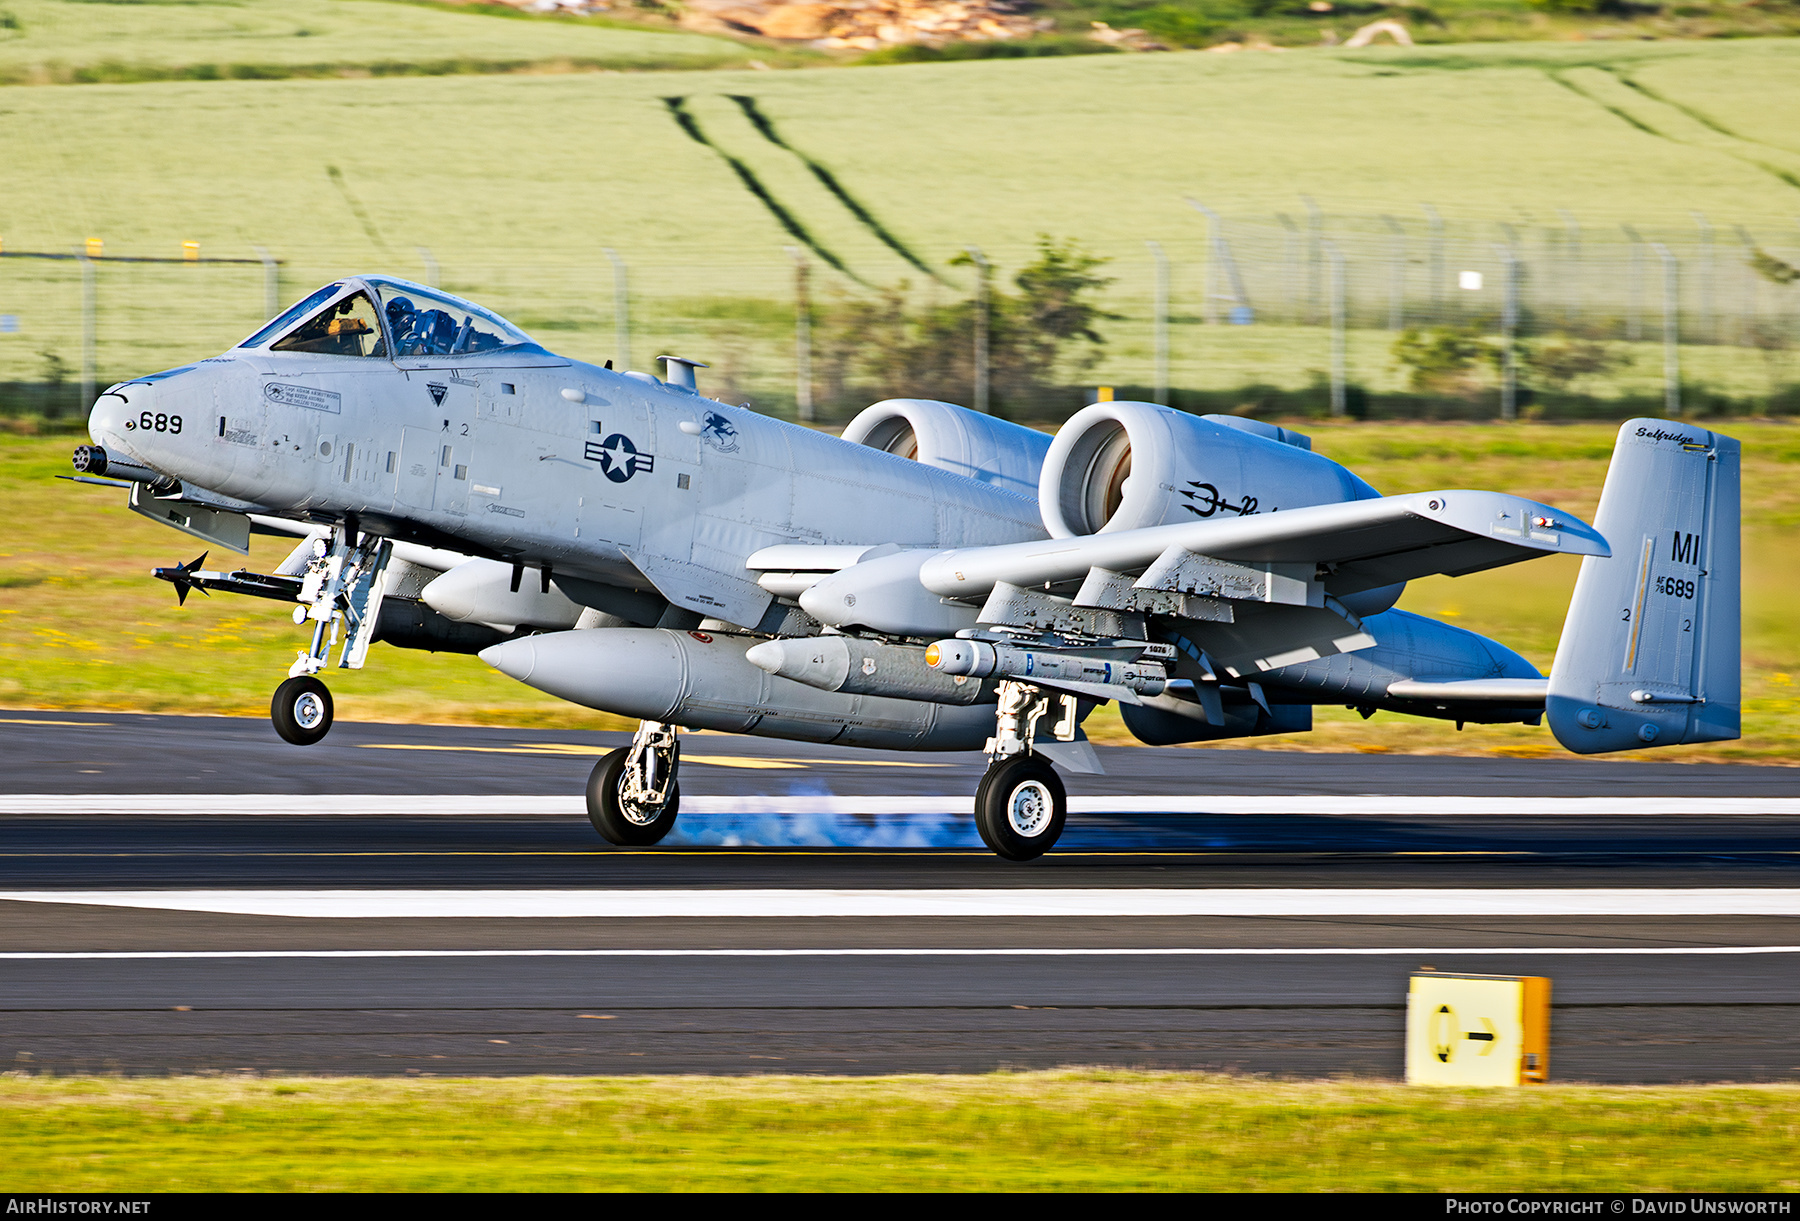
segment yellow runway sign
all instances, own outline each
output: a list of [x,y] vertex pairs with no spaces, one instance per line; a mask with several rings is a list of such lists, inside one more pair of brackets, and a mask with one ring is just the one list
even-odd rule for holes
[[1549,1008],[1551,985],[1549,978],[1424,972],[1411,976],[1408,1000],[1406,1074],[1410,1084],[1465,1086],[1514,1086],[1547,1081],[1549,1060]]

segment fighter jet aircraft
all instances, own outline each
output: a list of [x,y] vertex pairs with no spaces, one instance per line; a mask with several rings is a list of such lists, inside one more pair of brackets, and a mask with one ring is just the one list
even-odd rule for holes
[[[297,536],[295,551],[271,574],[203,569],[204,557],[155,572],[177,591],[229,591],[284,600],[311,635],[271,702],[276,731],[300,746],[321,740],[333,721],[325,668],[364,666],[372,642],[469,654],[543,692],[642,721],[632,743],[599,759],[586,790],[592,823],[613,844],[654,844],[679,814],[680,727],[888,749],[986,752],[991,762],[973,802],[980,835],[1003,858],[1028,860],[1053,847],[1064,824],[1066,793],[1055,767],[1098,769],[1081,724],[1098,703],[1116,701],[1134,735],[1156,745],[1306,731],[1320,703],[1470,722],[1548,722],[1560,743],[1582,754],[1738,737],[1738,443],[1690,423],[1637,419],[1622,426],[1595,526],[1513,494],[1457,489],[1386,497],[1292,431],[1244,418],[1185,414],[1145,402],[1099,402],[1076,413],[1053,437],[943,402],[893,399],[867,408],[839,439],[703,396],[691,360],[665,356],[665,378],[561,358],[483,307],[401,279],[364,275],[327,284],[224,355],[112,386],[96,399],[76,478],[127,487],[132,510],[239,553],[255,530]],[[1561,554],[1585,557],[1550,677],[1501,644],[1394,607],[1408,581]]]

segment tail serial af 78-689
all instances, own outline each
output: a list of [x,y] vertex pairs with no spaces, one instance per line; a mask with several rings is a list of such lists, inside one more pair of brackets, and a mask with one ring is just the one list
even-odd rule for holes
[[[869,406],[839,439],[704,397],[692,361],[664,356],[666,380],[558,357],[483,307],[417,284],[370,275],[327,284],[226,354],[112,386],[97,398],[75,478],[127,488],[132,510],[244,555],[252,531],[295,536],[296,548],[271,574],[205,569],[200,559],[155,571],[177,590],[230,591],[285,601],[310,636],[271,703],[277,732],[299,746],[323,739],[334,715],[321,670],[365,665],[372,642],[475,655],[512,678],[576,703],[642,720],[632,744],[600,758],[586,791],[592,823],[613,844],[657,843],[679,813],[679,727],[876,748],[987,753],[973,811],[984,842],[1009,860],[1036,858],[1058,841],[1067,805],[1057,769],[1098,770],[1081,723],[1097,704],[1117,700],[1130,731],[1156,745],[1308,730],[1318,703],[1470,722],[1542,722],[1568,750],[1584,754],[1736,738],[1739,732],[1739,443],[1688,423],[1635,419],[1622,426],[1594,524],[1505,492],[1451,489],[1386,497],[1286,428],[1134,402],[1094,403],[1051,436],[943,402],[899,399]],[[1411,578],[1465,574],[1557,554],[1585,557],[1550,677],[1496,641],[1393,607]]]

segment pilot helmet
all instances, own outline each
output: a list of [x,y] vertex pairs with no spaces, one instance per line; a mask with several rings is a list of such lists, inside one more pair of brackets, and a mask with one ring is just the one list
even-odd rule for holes
[[397,330],[404,329],[408,322],[416,313],[413,303],[407,298],[403,296],[396,296],[387,301],[386,310],[390,324]]

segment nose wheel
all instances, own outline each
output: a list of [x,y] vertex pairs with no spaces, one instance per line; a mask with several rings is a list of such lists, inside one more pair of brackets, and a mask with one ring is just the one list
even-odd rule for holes
[[1003,858],[1019,861],[1031,860],[1052,849],[1060,836],[1066,819],[1067,801],[1064,785],[1052,766],[1037,754],[1018,753],[1004,758],[990,766],[979,785],[975,799],[976,827],[986,845]]
[[278,687],[271,702],[271,720],[280,737],[292,744],[305,746],[315,744],[326,736],[332,725],[334,714],[332,697],[324,683],[310,675],[290,677]]

